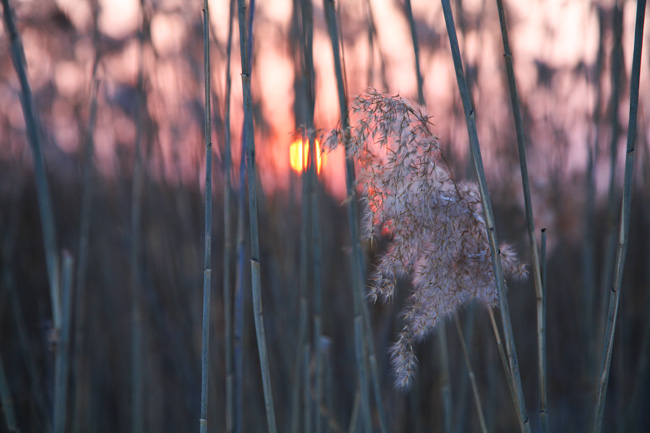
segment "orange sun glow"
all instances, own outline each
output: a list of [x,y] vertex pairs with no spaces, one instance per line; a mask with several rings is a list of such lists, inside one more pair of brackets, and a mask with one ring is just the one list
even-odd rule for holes
[[[291,144],[290,149],[290,165],[293,170],[299,173],[308,168],[309,156],[309,144],[308,140],[303,143],[302,139],[298,139]],[[323,161],[323,156],[321,152],[320,142],[316,139],[316,149],[317,173],[320,174]]]

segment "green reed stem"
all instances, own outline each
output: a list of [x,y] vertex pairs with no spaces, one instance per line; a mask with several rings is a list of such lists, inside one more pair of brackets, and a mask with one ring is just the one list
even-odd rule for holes
[[482,407],[480,396],[473,369],[470,360],[470,358],[461,326],[459,319],[457,314],[454,314],[455,325],[462,348],[465,362],[470,380],[471,384],[478,417],[482,433],[487,433],[487,429]]
[[[255,147],[251,87],[251,55],[247,41],[253,34],[247,34],[246,25],[246,8],[244,0],[238,0],[241,59],[242,59],[242,79],[245,119],[245,140],[247,160],[250,229],[251,237],[251,271],[254,317],[262,378],[266,414],[269,433],[276,433],[276,428],[275,414],[264,325],[262,305],[258,219],[256,178]],[[251,2],[251,14],[253,9]]]
[[[540,423],[540,433],[546,433],[548,430],[548,395],[546,391],[546,385],[547,362],[545,346],[545,339],[542,353],[545,354],[540,361],[540,407],[539,411]],[[546,228],[541,229],[541,271],[542,293],[542,329],[545,329],[547,292],[547,245]],[[542,382],[545,386],[542,388]]]
[[436,333],[438,341],[438,357],[440,365],[441,395],[443,403],[443,431],[446,433],[451,433],[453,420],[452,409],[451,383],[449,367],[449,363],[447,347],[446,328],[445,324],[442,320],[437,328]]
[[[366,355],[364,349],[364,343],[367,339],[364,330],[363,321],[363,281],[362,277],[363,267],[363,259],[359,236],[357,199],[355,188],[355,179],[354,162],[346,157],[346,188],[348,204],[348,215],[350,230],[350,237],[352,248],[353,289],[354,311],[355,354],[357,367],[358,383],[360,394],[360,407],[364,431],[368,433],[372,430],[372,422],[370,410],[370,403],[366,365]],[[324,0],[325,13],[332,46],[342,128],[345,132],[345,150],[349,148],[349,123],[347,101],[340,51],[338,28],[333,0]],[[377,406],[382,405],[379,401]]]
[[616,258],[614,285],[611,289],[609,306],[604,339],[601,369],[599,377],[594,417],[593,433],[600,433],[602,426],[613,346],[623,275],[629,232],[632,186],[634,175],[634,165],[636,154],[635,144],[636,140],[640,73],[646,3],[646,0],[638,0],[637,5],[634,45],[630,89],[630,103],[623,194],[618,246]]
[[55,373],[54,410],[53,433],[62,433],[66,431],[68,391],[69,353],[70,332],[72,301],[72,282],[74,261],[72,257],[68,252],[64,251],[63,256],[62,291],[63,289],[61,310],[62,316],[62,324],[58,338],[56,350]]
[[1,357],[0,359],[0,392],[1,406],[4,414],[6,426],[9,432],[19,432],[16,422],[13,401],[6,377],[4,366]]
[[[523,121],[513,65],[513,56],[510,48],[503,0],[496,0],[499,17],[509,89],[516,132],[524,198],[527,227],[529,240],[532,256],[533,278],[536,295],[538,358],[538,369],[540,393],[540,404],[546,406],[547,392],[545,370],[546,361],[545,326],[545,305],[541,279],[541,271],[539,253],[536,239],[528,172],[526,154],[526,142]],[[548,431],[542,428],[542,433]]]
[[39,208],[47,269],[53,319],[55,329],[59,330],[61,325],[60,296],[60,277],[58,251],[55,228],[54,216],[41,145],[39,120],[26,70],[26,60],[23,46],[14,21],[13,12],[8,0],[2,0],[3,14],[7,32],[9,36],[12,61],[20,82],[22,93],[21,102],[25,122],[26,132],[31,149],[37,188],[37,197]]
[[526,411],[525,404],[512,328],[501,263],[499,256],[498,244],[493,212],[485,175],[475,120],[475,113],[471,103],[463,68],[456,32],[449,0],[441,0],[450,43],[458,84],[465,114],[470,143],[470,147],[475,168],[477,174],[486,223],[487,236],[489,242],[499,300],[502,324],[511,374],[515,385],[513,389],[516,393],[517,407],[520,414],[520,425],[522,432],[530,432],[530,425]]
[[139,258],[141,229],[140,231],[143,187],[143,175],[142,138],[144,134],[144,123],[146,106],[144,84],[144,43],[145,35],[148,24],[143,0],[140,1],[142,19],[139,40],[139,67],[137,82],[136,133],[132,186],[131,207],[131,255],[130,260],[131,268],[132,310],[132,388],[131,392],[132,398],[132,433],[142,433],[144,429],[144,408],[143,327],[142,289],[140,285],[140,263]]
[[204,74],[205,86],[204,132],[206,155],[205,182],[205,216],[204,239],[205,245],[204,249],[203,312],[202,335],[201,370],[201,398],[200,421],[200,433],[207,433],[208,425],[208,396],[209,356],[210,311],[212,244],[212,152],[211,129],[211,80],[209,26],[210,20],[208,1],[204,0],[203,13]]
[[415,70],[416,74],[418,95],[418,103],[424,106],[425,102],[423,88],[423,78],[421,73],[420,62],[419,44],[418,41],[417,30],[412,11],[411,0],[405,0],[405,9],[410,28],[413,45],[414,53]]
[[232,33],[235,0],[230,0],[229,13],[227,52],[225,79],[225,86],[226,90],[224,116],[224,147],[223,170],[225,182],[224,187],[224,241],[223,274],[223,294],[225,349],[226,400],[225,416],[226,432],[231,433],[233,429],[234,409],[233,400],[233,382],[234,378],[233,359],[233,332],[232,328],[233,322],[233,307],[231,281],[231,255],[233,239],[231,216],[231,197],[232,193],[231,176],[232,157],[231,152],[231,91],[232,87],[231,70]]

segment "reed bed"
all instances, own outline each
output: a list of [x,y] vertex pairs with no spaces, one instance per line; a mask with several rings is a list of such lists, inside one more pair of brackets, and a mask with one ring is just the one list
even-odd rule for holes
[[[0,247],[0,431],[187,431],[199,426],[200,432],[340,432],[643,431],[648,421],[650,343],[648,244],[650,154],[643,92],[647,92],[647,62],[642,61],[645,3],[620,0],[586,7],[590,55],[564,68],[526,46],[537,42],[521,37],[529,13],[511,2],[407,2],[387,6],[379,2],[290,1],[285,21],[263,1],[207,1],[172,7],[171,2],[134,1],[134,28],[122,34],[106,25],[110,5],[92,1],[73,10],[51,1],[39,5],[1,0],[5,32],[0,35],[0,64],[7,66],[0,88]],[[289,144],[300,141],[302,160],[289,169]],[[269,46],[282,53],[285,70],[276,76]],[[589,95],[580,112],[566,88]],[[286,116],[290,131],[273,129]],[[239,56],[231,50],[239,35]],[[216,281],[221,296],[210,296]],[[541,34],[540,46],[554,38]]]

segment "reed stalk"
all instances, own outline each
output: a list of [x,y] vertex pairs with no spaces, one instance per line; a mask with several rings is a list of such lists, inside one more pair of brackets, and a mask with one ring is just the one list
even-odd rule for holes
[[[538,366],[540,405],[544,405],[544,411],[540,410],[540,414],[544,412],[544,417],[547,417],[546,409],[547,391],[545,370],[546,360],[546,351],[545,302],[542,288],[539,252],[536,239],[526,155],[526,139],[513,65],[513,57],[509,42],[505,12],[502,0],[496,0],[504,50],[504,57],[511,100],[512,109],[516,131],[519,158],[524,198],[527,228],[532,258],[533,278],[536,296],[538,359]],[[546,423],[542,423],[542,433],[546,433]]]
[[66,432],[68,391],[69,355],[70,330],[71,320],[72,298],[72,282],[74,261],[71,255],[65,250],[63,256],[62,289],[62,305],[60,306],[62,315],[62,324],[56,348],[55,375],[54,408],[53,433],[61,433]]
[[204,101],[205,105],[204,114],[204,133],[206,156],[205,181],[205,204],[204,249],[203,292],[203,311],[201,365],[201,388],[200,433],[207,433],[208,425],[208,401],[209,351],[210,312],[212,244],[212,157],[211,124],[211,106],[210,102],[211,94],[210,53],[209,27],[210,19],[208,1],[204,0],[203,9],[203,34],[204,56],[204,87],[205,94]]
[[[301,39],[302,43],[307,89],[305,93],[306,99],[306,134],[309,145],[308,170],[308,190],[311,221],[311,240],[313,291],[312,295],[313,335],[315,375],[313,399],[314,410],[315,433],[321,433],[322,427],[322,419],[320,412],[323,385],[322,381],[323,373],[322,357],[320,351],[320,342],[322,334],[323,271],[322,262],[322,239],[320,213],[320,192],[317,169],[318,152],[316,144],[316,136],[314,124],[315,94],[315,77],[313,59],[313,16],[311,0],[302,0],[301,5],[303,34]],[[305,382],[305,387],[309,388],[309,382]]]
[[240,158],[239,177],[238,211],[237,218],[237,271],[234,298],[233,363],[233,410],[234,414],[233,423],[233,433],[241,433],[243,422],[243,350],[244,316],[244,282],[245,241],[244,218],[245,208],[244,204],[245,200],[245,148],[242,142]]
[[454,314],[454,319],[455,325],[462,348],[465,362],[471,384],[478,417],[482,433],[487,433],[487,429],[482,407],[480,396],[473,369],[471,365],[470,358],[461,326],[460,321],[457,314]]
[[302,389],[303,391],[303,412],[304,416],[303,433],[312,433],[312,410],[310,370],[310,345],[307,341],[303,346],[303,360],[302,365],[303,381],[304,385]]
[[143,346],[142,288],[140,286],[140,231],[144,168],[142,153],[142,138],[144,134],[144,124],[146,105],[144,85],[144,45],[147,26],[147,18],[143,0],[140,3],[142,16],[141,27],[139,37],[139,50],[137,88],[137,101],[135,121],[136,125],[136,137],[135,141],[131,204],[131,253],[130,262],[131,266],[132,314],[132,388],[131,392],[132,402],[132,433],[142,433],[144,429],[144,421]]
[[[608,184],[607,207],[607,214],[605,234],[606,242],[604,259],[601,267],[602,271],[601,280],[601,298],[598,335],[604,335],[606,331],[604,327],[607,320],[608,296],[610,289],[613,284],[612,275],[615,264],[616,246],[616,215],[617,209],[616,198],[617,194],[615,185],[618,162],[618,142],[621,131],[619,117],[622,80],[623,56],[622,40],[623,12],[619,1],[615,1],[613,12],[613,43],[610,62],[611,85],[610,102],[611,111],[610,116],[611,133],[609,146],[610,154],[610,168]],[[605,343],[599,340],[600,348]]]
[[525,404],[513,334],[501,263],[499,255],[499,251],[492,207],[486,180],[476,126],[474,110],[472,106],[463,70],[462,61],[450,4],[448,0],[441,0],[453,58],[456,76],[465,114],[473,162],[477,174],[481,198],[483,206],[487,232],[499,300],[501,317],[510,371],[515,385],[513,389],[516,393],[517,407],[520,417],[520,425],[522,432],[530,433],[530,425],[526,411]]
[[[370,403],[366,365],[365,346],[366,337],[363,324],[363,306],[364,301],[362,276],[363,268],[363,259],[359,235],[357,199],[355,188],[354,161],[346,157],[346,190],[348,205],[348,217],[350,229],[350,240],[352,248],[353,289],[354,313],[355,353],[357,368],[357,377],[360,396],[360,407],[363,430],[368,433],[372,430],[372,422],[370,410]],[[324,0],[325,14],[332,47],[342,129],[345,131],[345,150],[349,148],[349,123],[347,101],[343,71],[340,52],[338,28],[333,0]],[[382,402],[378,402],[379,407]]]
[[[542,318],[544,321],[546,317],[547,269],[547,242],[546,228],[541,229],[541,272],[542,294]],[[545,433],[548,431],[548,397],[545,385],[544,388],[540,388],[540,407],[539,411],[540,425],[540,432]],[[547,361],[546,355],[544,356],[540,368],[540,382],[546,383]],[[544,349],[544,354],[546,353]]]
[[226,49],[227,53],[225,79],[225,86],[226,90],[224,116],[224,155],[223,159],[224,187],[224,230],[223,287],[225,350],[226,401],[225,414],[226,433],[231,433],[233,429],[233,421],[234,417],[233,408],[233,382],[234,378],[233,361],[233,307],[231,281],[231,252],[233,247],[231,213],[231,197],[232,193],[231,176],[232,157],[231,152],[231,92],[232,86],[231,71],[232,29],[235,0],[229,0],[229,7],[228,36]]
[[41,145],[40,124],[26,70],[26,60],[23,46],[14,21],[13,11],[8,0],[2,0],[3,13],[6,29],[10,42],[11,58],[21,85],[21,102],[27,135],[31,150],[34,168],[41,225],[44,246],[53,320],[55,329],[60,330],[61,323],[60,278],[58,250],[56,237],[54,216]]
[[4,414],[6,427],[9,432],[15,433],[19,433],[20,431],[17,426],[14,409],[13,401],[6,377],[4,366],[0,356],[0,396],[2,409]]
[[636,138],[641,58],[646,4],[646,0],[638,0],[637,5],[634,44],[630,88],[630,103],[623,191],[619,236],[613,285],[610,292],[610,300],[605,330],[601,367],[599,377],[593,427],[594,433],[601,433],[602,426],[613,346],[623,275],[629,232],[632,185],[634,177],[634,164],[636,156]]
[[451,384],[449,368],[449,363],[447,347],[446,329],[444,321],[441,321],[438,325],[436,332],[439,348],[437,352],[441,371],[441,395],[443,403],[443,432],[447,433],[451,433],[452,429],[452,421],[453,417],[452,412],[452,407]]
[[86,283],[88,268],[90,231],[95,174],[94,157],[94,133],[97,109],[97,95],[99,88],[99,81],[96,77],[100,58],[99,45],[99,34],[97,23],[99,10],[96,0],[93,4],[93,37],[96,52],[91,74],[90,101],[88,124],[85,136],[85,144],[83,172],[83,188],[81,202],[79,247],[78,252],[78,262],[76,272],[75,312],[74,365],[73,369],[75,376],[74,407],[73,424],[72,431],[78,432],[88,427],[85,425],[88,395],[87,361],[84,356],[86,344],[87,308]]
[[411,33],[412,41],[413,43],[415,68],[418,96],[418,103],[424,106],[423,80],[422,73],[421,75],[419,46],[417,32],[412,10],[411,0],[405,0],[405,10]]
[[[245,119],[245,139],[247,162],[249,205],[251,256],[250,262],[251,266],[252,291],[255,326],[263,385],[265,408],[269,433],[276,433],[275,413],[267,350],[262,307],[262,301],[260,267],[260,257],[257,200],[255,146],[251,89],[251,50],[247,42],[252,36],[252,25],[250,35],[246,29],[246,8],[244,0],[238,0],[240,42],[242,65],[242,79]],[[253,11],[253,0],[251,0],[251,23]]]

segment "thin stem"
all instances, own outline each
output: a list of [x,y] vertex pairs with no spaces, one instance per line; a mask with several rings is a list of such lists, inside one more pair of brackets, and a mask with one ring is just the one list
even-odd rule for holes
[[[547,362],[545,340],[543,339],[543,344],[540,348],[540,386],[540,408],[539,412],[540,422],[540,429],[541,433],[546,433],[548,430],[548,397],[546,385]],[[546,320],[547,267],[546,228],[541,229],[541,265],[542,299],[541,303],[542,307],[542,329],[545,336]]]
[[470,358],[461,327],[461,325],[457,314],[454,314],[455,325],[462,347],[464,358],[468,373],[470,379],[478,417],[482,433],[487,433],[487,429],[478,388],[473,369],[471,365]]
[[134,162],[133,171],[131,205],[131,253],[130,262],[131,266],[132,314],[132,409],[132,433],[143,433],[144,426],[143,400],[144,396],[143,383],[143,346],[142,289],[140,285],[140,261],[139,263],[141,211],[143,188],[143,174],[142,139],[144,132],[145,114],[146,106],[144,84],[144,41],[148,23],[143,0],[140,1],[142,19],[139,40],[139,69],[137,83],[136,134]]
[[607,387],[608,383],[616,324],[629,232],[632,186],[634,174],[634,165],[636,154],[635,142],[636,136],[641,58],[646,4],[646,0],[638,0],[637,5],[634,45],[630,89],[630,103],[623,194],[621,210],[621,218],[615,272],[614,284],[611,289],[609,310],[605,330],[602,362],[598,386],[594,418],[594,433],[600,433],[602,426]]
[[526,410],[513,333],[500,258],[491,200],[489,196],[475,121],[475,113],[471,103],[463,68],[456,32],[449,0],[441,0],[448,33],[457,80],[465,114],[473,162],[477,174],[484,213],[488,238],[499,300],[502,323],[510,369],[514,383],[513,389],[516,394],[517,408],[520,415],[520,425],[522,432],[530,432],[530,426]]
[[[242,80],[245,118],[244,123],[245,132],[244,136],[246,148],[249,202],[251,257],[250,261],[251,269],[253,304],[256,333],[262,378],[266,414],[269,433],[276,433],[275,413],[274,406],[263,317],[260,268],[260,258],[256,182],[255,147],[251,87],[251,53],[248,45],[252,37],[252,25],[250,26],[251,32],[247,34],[246,25],[246,8],[244,0],[238,0],[241,59],[242,59]],[[251,0],[251,24],[254,10],[254,1]]]
[[206,156],[205,181],[205,216],[204,239],[205,245],[204,249],[203,292],[202,352],[201,357],[201,394],[200,433],[207,433],[208,425],[207,415],[208,409],[209,348],[210,312],[211,277],[212,223],[212,153],[211,130],[211,106],[210,102],[211,92],[210,53],[209,26],[210,21],[208,1],[204,0],[203,13],[204,72],[205,88],[204,133]]
[[[514,383],[513,383],[511,371],[509,367],[507,358],[500,335],[499,329],[495,319],[494,312],[492,308],[488,310],[490,318],[492,327],[495,337],[500,358],[504,372],[505,373],[513,404],[516,410],[517,404],[516,395],[514,389]],[[520,422],[520,415],[518,411],[515,411]]]
[[[366,358],[364,348],[365,335],[363,323],[362,311],[364,299],[363,294],[363,281],[362,277],[363,261],[359,235],[357,201],[355,187],[355,179],[354,164],[351,159],[346,158],[346,188],[348,204],[348,215],[352,248],[353,289],[354,311],[355,352],[357,368],[357,377],[360,396],[360,407],[364,431],[369,433],[372,428],[367,374],[366,367]],[[333,0],[323,0],[333,53],[338,96],[342,128],[345,132],[345,150],[349,148],[349,123],[346,93],[340,51],[336,17]]]
[[235,288],[234,303],[233,360],[234,366],[233,389],[234,408],[233,431],[236,433],[241,433],[243,426],[243,358],[244,306],[244,280],[245,242],[244,217],[245,209],[244,205],[245,199],[245,148],[242,142],[240,157],[239,178],[238,211],[237,222],[237,271]]
[[[546,384],[544,368],[546,355],[545,350],[545,323],[544,313],[545,303],[543,297],[540,262],[535,230],[526,155],[526,145],[524,128],[513,65],[513,58],[509,42],[505,12],[502,0],[496,0],[497,5],[504,51],[504,57],[505,61],[513,114],[516,131],[526,217],[528,235],[532,256],[533,278],[536,295],[538,358],[538,369],[540,393],[540,400],[545,406],[546,394]],[[542,433],[548,431],[543,428]]]
[[224,191],[224,235],[223,290],[225,349],[226,397],[225,420],[227,433],[232,433],[234,416],[233,409],[233,358],[232,311],[231,262],[232,239],[231,204],[232,187],[231,182],[231,120],[230,116],[232,83],[231,74],[232,26],[235,0],[230,0],[226,67],[225,78],[225,86],[226,90],[224,116],[224,146],[223,171],[225,180]]
[[50,299],[55,330],[59,330],[61,325],[59,260],[54,217],[42,150],[40,136],[40,124],[26,70],[26,59],[21,40],[14,22],[13,12],[8,0],[2,0],[4,19],[11,46],[11,56],[13,64],[20,82],[22,93],[21,102],[25,123],[25,127],[32,154],[37,190],[37,197],[40,215],[50,293]]
[[443,403],[443,431],[447,433],[451,433],[452,429],[452,407],[451,386],[447,345],[446,330],[445,324],[441,321],[438,326],[436,332],[438,340],[438,355],[440,364],[441,382],[441,395]]
[[411,0],[405,0],[405,9],[410,28],[413,45],[416,78],[417,82],[418,102],[421,105],[425,105],[425,102],[423,90],[423,79],[420,67],[420,57],[417,30],[412,11]]
[[19,430],[16,424],[13,401],[6,377],[4,366],[1,357],[0,360],[0,394],[1,404],[5,419],[6,426],[8,431],[18,433]]
[[62,316],[62,324],[56,350],[55,381],[54,416],[53,433],[62,433],[66,431],[68,390],[69,354],[70,329],[71,319],[72,297],[72,282],[74,261],[72,257],[68,252],[64,251],[63,256],[62,291],[63,289],[61,310]]

